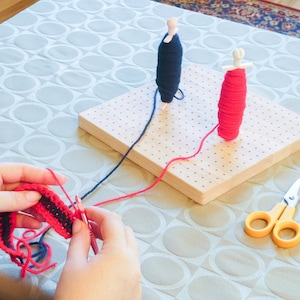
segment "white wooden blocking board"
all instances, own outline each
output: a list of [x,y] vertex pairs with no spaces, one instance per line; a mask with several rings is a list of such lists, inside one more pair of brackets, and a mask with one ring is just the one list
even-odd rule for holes
[[[233,141],[227,142],[217,137],[217,130],[205,141],[202,151],[194,158],[187,161],[177,162],[170,167],[162,180],[200,204],[205,204],[266,169],[300,149],[300,116],[248,90],[247,97],[247,104],[239,137]],[[159,93],[157,97],[157,107],[151,124],[142,139],[129,154],[128,158],[158,177],[166,164],[173,158],[181,156],[189,156],[195,153],[199,147],[200,141],[217,123],[218,104],[221,87],[224,77],[216,72],[204,68],[198,65],[192,65],[182,70],[180,87],[184,92],[185,96],[183,100],[174,100],[162,111]],[[79,126],[120,153],[124,154],[141,133],[152,111],[154,94],[156,89],[155,81],[141,87],[79,114]]]

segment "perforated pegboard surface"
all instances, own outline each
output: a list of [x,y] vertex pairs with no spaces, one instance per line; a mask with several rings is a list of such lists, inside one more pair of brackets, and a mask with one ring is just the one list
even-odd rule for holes
[[[227,142],[217,136],[217,132],[213,133],[205,143],[201,152],[194,158],[173,164],[164,177],[163,180],[195,201],[201,204],[205,204],[286,157],[300,148],[300,116],[248,90],[247,99],[247,105],[239,137],[235,141]],[[130,153],[128,157],[136,163],[157,176],[161,173],[166,164],[173,158],[181,156],[189,156],[196,152],[199,147],[201,139],[218,123],[217,114],[217,107],[221,86],[223,80],[222,76],[199,65],[193,65],[184,69],[180,85],[184,92],[185,96],[184,100],[175,100],[163,110],[159,107],[161,102],[158,94],[157,101],[157,106],[153,120],[143,138]],[[124,154],[141,133],[151,113],[156,85],[152,82],[140,88],[83,112],[79,116],[79,126],[116,150]]]

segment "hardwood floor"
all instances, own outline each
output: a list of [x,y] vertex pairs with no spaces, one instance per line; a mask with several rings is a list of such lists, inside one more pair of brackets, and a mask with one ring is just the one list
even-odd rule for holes
[[0,0],[0,23],[1,23],[6,20],[13,16],[19,12],[25,9],[29,6],[38,1],[39,0]]

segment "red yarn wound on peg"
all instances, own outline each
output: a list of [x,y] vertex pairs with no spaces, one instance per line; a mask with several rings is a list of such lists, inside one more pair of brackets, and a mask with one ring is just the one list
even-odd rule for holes
[[218,105],[219,108],[218,115],[219,120],[218,135],[227,141],[234,140],[239,134],[239,129],[242,123],[244,111],[246,106],[246,91],[247,93],[246,80],[245,69],[235,69],[226,73],[222,86],[220,97]]

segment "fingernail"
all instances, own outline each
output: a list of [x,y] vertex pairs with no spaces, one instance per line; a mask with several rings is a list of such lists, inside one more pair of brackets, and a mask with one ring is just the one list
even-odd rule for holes
[[41,197],[41,194],[37,192],[33,191],[29,191],[25,193],[26,200],[29,202],[38,202]]
[[82,221],[78,220],[80,219],[75,219],[75,222],[74,220],[72,230],[73,234],[75,234],[81,231],[82,227],[82,223],[83,225]]

